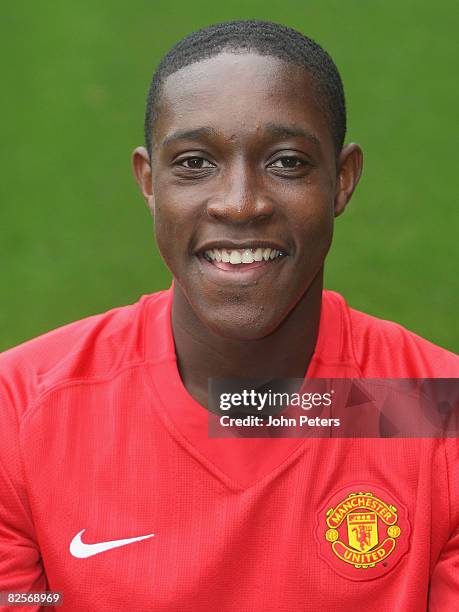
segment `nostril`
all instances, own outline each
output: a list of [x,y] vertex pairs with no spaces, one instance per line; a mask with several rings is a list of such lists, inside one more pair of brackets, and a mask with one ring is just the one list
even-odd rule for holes
[[213,202],[208,204],[206,208],[207,215],[212,218],[221,219],[236,223],[249,223],[254,220],[258,221],[268,219],[273,215],[274,207],[269,201],[251,200],[243,203],[239,202]]

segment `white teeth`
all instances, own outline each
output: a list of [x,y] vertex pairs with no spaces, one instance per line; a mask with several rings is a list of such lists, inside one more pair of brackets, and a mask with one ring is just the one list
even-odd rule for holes
[[254,259],[251,250],[247,249],[243,251],[242,258],[242,263],[253,263]]
[[230,254],[230,263],[233,264],[238,264],[242,263],[242,257],[240,252],[236,250],[232,250]]
[[256,261],[258,262],[263,260],[263,249],[259,248],[257,248],[253,256],[254,261]]
[[234,265],[243,264],[249,264],[255,262],[267,261],[276,259],[283,254],[279,250],[270,248],[258,248],[254,249],[246,248],[244,249],[214,249],[205,251],[205,255],[209,260],[226,263],[230,263]]

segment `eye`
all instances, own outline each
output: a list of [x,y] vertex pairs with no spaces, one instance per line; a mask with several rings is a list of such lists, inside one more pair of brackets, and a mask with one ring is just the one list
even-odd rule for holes
[[270,164],[269,165],[270,167],[282,169],[294,169],[306,165],[306,162],[296,156],[282,156]]
[[201,170],[202,169],[216,167],[210,162],[204,158],[196,156],[192,156],[179,160],[176,165],[184,168],[191,169]]

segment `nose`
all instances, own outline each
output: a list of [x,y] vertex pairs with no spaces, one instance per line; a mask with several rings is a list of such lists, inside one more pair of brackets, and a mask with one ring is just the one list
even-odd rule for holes
[[272,200],[261,190],[255,172],[250,170],[245,163],[240,163],[222,179],[221,190],[210,199],[207,204],[207,213],[210,217],[218,220],[241,225],[267,219],[273,215],[274,207]]

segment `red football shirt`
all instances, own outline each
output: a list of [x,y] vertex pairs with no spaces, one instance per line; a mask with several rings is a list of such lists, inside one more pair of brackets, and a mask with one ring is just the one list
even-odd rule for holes
[[[144,297],[136,304],[73,323],[4,353],[0,358],[0,591],[52,590],[64,592],[63,611],[111,612],[116,611],[195,612],[220,611],[268,612],[382,610],[394,612],[451,611],[459,609],[459,470],[457,440],[405,439],[207,439],[207,412],[191,398],[179,378],[170,321],[171,290]],[[459,359],[396,325],[349,309],[338,293],[324,292],[318,341],[307,375],[311,377],[459,377]]]

